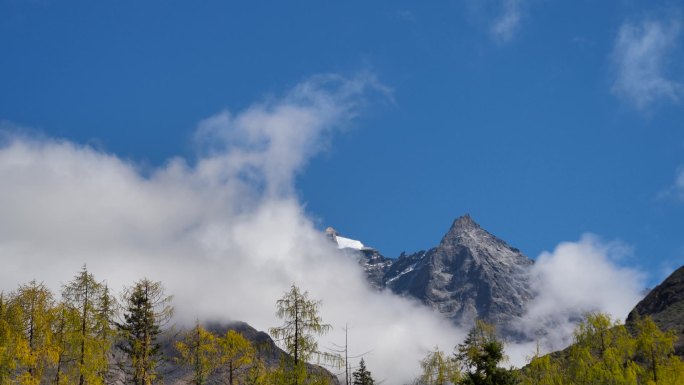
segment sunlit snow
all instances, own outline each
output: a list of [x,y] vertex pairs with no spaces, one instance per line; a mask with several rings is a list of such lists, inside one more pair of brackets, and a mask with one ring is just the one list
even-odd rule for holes
[[364,249],[365,247],[361,241],[355,240],[339,236],[336,236],[335,238],[340,249],[347,248],[355,249],[360,250]]

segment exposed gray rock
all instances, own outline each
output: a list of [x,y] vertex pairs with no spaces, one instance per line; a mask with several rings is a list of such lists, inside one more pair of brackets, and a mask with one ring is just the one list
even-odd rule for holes
[[[457,324],[465,326],[471,325],[475,319],[483,319],[495,324],[503,334],[511,336],[514,331],[509,328],[513,320],[523,315],[528,301],[534,296],[530,283],[529,271],[534,262],[519,251],[480,227],[468,214],[455,220],[438,246],[431,249],[410,254],[402,254],[397,260],[391,260],[374,251],[366,254],[349,249],[343,249],[357,257],[373,287],[387,288],[398,294],[417,298]],[[382,285],[378,279],[384,270]]]
[[416,253],[399,259],[395,264],[406,263],[407,267],[397,270],[397,276],[388,276],[386,280],[388,287],[397,293],[408,295],[418,298],[439,312],[461,325],[469,325],[476,319],[483,319],[493,323],[502,329],[506,329],[512,319],[524,315],[526,303],[534,296],[530,284],[529,269],[533,262],[519,251],[480,227],[468,214],[455,220],[451,228],[443,238],[438,246],[425,252]]
[[384,289],[384,280],[387,273],[393,263],[393,260],[382,255],[378,251],[373,248],[364,246],[361,242],[340,236],[338,232],[330,226],[326,230],[326,236],[344,253],[357,261],[364,271],[371,286],[377,289]]

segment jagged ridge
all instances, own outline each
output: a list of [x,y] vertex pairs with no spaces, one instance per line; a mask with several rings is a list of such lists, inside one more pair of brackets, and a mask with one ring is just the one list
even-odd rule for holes
[[468,214],[456,219],[437,247],[410,254],[403,254],[394,260],[385,257],[373,249],[367,248],[360,253],[354,253],[363,267],[372,285],[379,288],[387,288],[398,294],[415,297],[460,325],[469,325],[477,318],[485,319],[505,329],[512,319],[523,315],[526,304],[533,296],[529,278],[529,268],[534,262],[519,251],[480,227]]

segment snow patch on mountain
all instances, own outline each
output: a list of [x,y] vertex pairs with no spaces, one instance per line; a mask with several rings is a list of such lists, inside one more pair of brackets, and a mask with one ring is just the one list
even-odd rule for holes
[[338,249],[345,249],[364,250],[371,249],[371,248],[364,246],[362,242],[353,239],[340,236],[338,232],[332,227],[328,227],[326,230],[326,234],[329,239],[336,243]]
[[342,249],[345,248],[349,248],[353,249],[360,250],[364,249],[365,247],[361,241],[355,240],[339,236],[336,236],[336,240],[338,245],[338,248]]
[[477,319],[484,319],[497,325],[503,334],[515,337],[516,332],[510,326],[525,313],[528,303],[535,295],[530,282],[530,271],[533,261],[516,249],[479,226],[468,214],[456,219],[437,247],[410,254],[403,254],[396,259],[385,258],[375,249],[364,247],[362,242],[340,236],[333,228],[327,228],[326,233],[339,247],[354,256],[362,267],[371,285],[379,289],[388,289],[398,295],[416,298],[458,325],[469,326]]

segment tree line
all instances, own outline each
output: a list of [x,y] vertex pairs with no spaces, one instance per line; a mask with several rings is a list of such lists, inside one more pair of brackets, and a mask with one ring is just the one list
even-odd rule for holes
[[[164,357],[161,336],[172,329],[170,322],[173,313],[172,298],[160,283],[144,278],[125,288],[117,299],[104,282],[97,281],[85,266],[71,281],[61,286],[60,298],[43,284],[33,281],[21,285],[12,293],[0,293],[0,385],[102,385],[117,384],[150,385],[163,383],[162,363],[171,363],[188,369],[183,381],[195,385],[223,384],[228,385],[324,385],[334,382],[331,373],[312,363],[348,368],[349,364],[340,355],[323,352],[318,347],[317,338],[332,329],[320,316],[321,302],[310,298],[307,292],[293,284],[276,303],[276,315],[283,322],[269,331],[274,340],[286,353],[279,356],[277,363],[266,360],[264,351],[235,330],[223,333],[207,330],[197,321],[194,327],[181,333],[173,344],[174,357]],[[574,344],[564,351],[548,355],[534,354],[524,369],[505,368],[504,344],[497,336],[493,326],[478,320],[463,343],[457,345],[451,355],[435,348],[420,362],[421,374],[411,385],[684,385],[684,364],[674,353],[675,333],[661,331],[649,316],[640,318],[629,328],[601,313],[590,313],[578,326],[574,334]],[[353,376],[345,376],[346,385],[374,385],[375,381],[362,358]]]
[[464,342],[456,346],[454,354],[450,355],[436,348],[421,361],[422,375],[414,381],[414,385],[679,385],[684,384],[684,364],[674,352],[675,332],[662,332],[650,317],[639,318],[630,328],[614,320],[607,314],[597,312],[587,314],[574,331],[574,342],[569,348],[557,353],[541,355],[538,350],[529,360],[528,365],[521,369],[501,367],[505,360],[503,341],[498,340],[493,326],[478,320]]
[[[160,348],[158,337],[172,316],[171,297],[166,295],[162,284],[143,278],[125,289],[120,299],[115,298],[106,283],[97,281],[85,266],[71,281],[61,287],[60,299],[45,285],[34,280],[20,286],[10,294],[0,293],[0,385],[18,384],[25,385],[56,384],[102,385],[124,380],[135,385],[150,385],[158,381],[157,367],[160,361]],[[116,346],[126,358],[118,363],[114,358],[112,349]]]
[[[316,338],[332,328],[319,317],[320,301],[312,300],[294,284],[276,303],[276,315],[283,321],[282,325],[270,329],[273,338],[284,350],[277,363],[269,362],[263,357],[274,353],[258,347],[234,329],[223,333],[208,330],[197,321],[194,327],[175,336],[173,357],[165,357],[162,336],[175,333],[170,323],[173,313],[172,296],[166,294],[162,283],[144,278],[125,288],[119,296],[113,295],[106,283],[97,280],[85,266],[69,282],[63,285],[58,295],[43,284],[34,280],[9,293],[0,293],[0,385],[102,385],[117,384],[150,385],[163,383],[163,364],[184,366],[190,374],[185,376],[184,382],[195,385],[223,384],[228,385],[323,385],[331,382],[332,376],[320,366],[310,365],[310,361],[339,365],[339,356],[319,351]],[[370,374],[364,367],[363,382]]]

